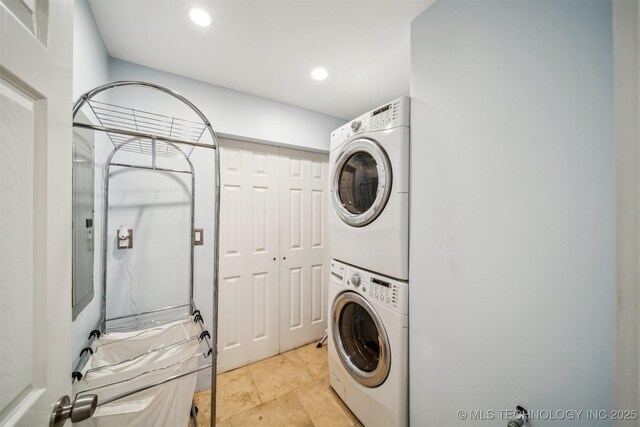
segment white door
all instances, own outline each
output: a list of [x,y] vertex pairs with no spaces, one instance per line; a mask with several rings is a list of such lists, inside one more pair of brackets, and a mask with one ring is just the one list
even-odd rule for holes
[[71,261],[71,210],[72,130],[71,123],[73,2],[69,0],[0,0],[0,313],[0,425],[47,426],[55,402],[62,396],[71,392]]
[[219,344],[218,371],[223,372],[277,354],[279,347],[278,333],[279,329],[278,306],[279,285],[278,278],[278,148],[259,144],[221,140],[221,246],[219,294]]
[[326,155],[310,153],[294,150],[280,149],[280,255],[281,259],[280,276],[280,352],[287,351],[322,337],[325,331],[329,257],[326,223],[328,192],[328,159]]

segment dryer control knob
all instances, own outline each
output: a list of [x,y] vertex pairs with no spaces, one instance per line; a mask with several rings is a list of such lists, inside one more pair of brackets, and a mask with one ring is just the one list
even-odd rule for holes
[[355,132],[356,132],[360,129],[361,123],[362,122],[358,120],[351,122],[351,129]]
[[359,274],[358,273],[354,273],[351,279],[352,284],[356,287],[360,286],[361,282],[361,279]]

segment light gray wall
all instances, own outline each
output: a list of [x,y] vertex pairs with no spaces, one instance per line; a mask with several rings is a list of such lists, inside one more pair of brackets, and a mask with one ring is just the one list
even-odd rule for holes
[[[328,116],[275,101],[217,86],[116,59],[110,61],[110,79],[115,80],[140,80],[156,83],[175,90],[195,104],[210,120],[215,131],[223,136],[258,142],[265,141],[279,145],[316,151],[329,151],[330,132],[346,123],[343,119]],[[163,106],[156,103],[153,107],[157,110]]]
[[[639,317],[640,293],[638,282],[640,275],[640,153],[639,149],[640,131],[640,81],[640,4],[636,1],[614,1],[613,5],[614,15],[614,34],[616,85],[616,137],[617,159],[617,225],[618,229],[617,254],[617,303],[616,368],[616,392],[615,403],[617,409],[640,408],[640,321]],[[620,426],[629,425],[619,421]]]
[[90,7],[86,0],[74,0],[73,79],[73,98],[75,102],[80,95],[91,89],[108,81],[109,63],[110,59],[103,41],[99,32]]
[[[107,300],[107,316],[111,317],[189,303],[191,184],[191,175],[117,167],[112,167],[110,176],[109,205]],[[194,303],[201,310],[207,329],[211,328],[213,315],[213,298],[212,294],[214,250],[214,188],[213,184],[214,166],[213,151],[197,147],[190,158],[194,167],[196,180],[195,217],[195,227],[204,229],[204,245],[194,247]],[[115,248],[117,230],[121,224],[133,229],[134,241],[132,249],[120,250]],[[114,162],[150,165],[150,156],[140,156],[122,151],[114,157]],[[178,159],[169,159],[158,157],[157,167],[189,170],[188,162]],[[210,370],[203,370],[198,377],[198,390],[210,388]],[[168,312],[169,316],[185,313],[183,308],[181,312]],[[209,361],[201,358],[201,365]]]
[[[74,0],[74,35],[73,58],[73,94],[74,102],[85,92],[108,81],[108,71],[109,57],[96,25],[90,8],[86,0]],[[94,245],[94,297],[90,302],[72,323],[72,357],[77,357],[91,331],[99,320],[100,312],[101,289],[100,272],[101,253],[100,249],[101,223],[99,219],[102,205],[102,183],[104,158],[109,149],[104,135],[94,134],[96,142],[95,163],[95,190]],[[83,132],[87,138],[92,137],[87,133]]]
[[[512,409],[518,404],[540,410],[611,409],[613,404],[613,354],[615,307],[615,147],[614,138],[611,3],[607,1],[440,1],[432,5],[412,23],[411,58],[412,116],[410,314],[410,416],[412,426],[467,426],[481,423],[470,418],[461,421],[457,411],[493,410],[495,418],[489,425],[506,425],[498,411]],[[585,415],[581,418],[562,425],[586,425]],[[534,425],[554,425],[559,421],[542,420]],[[591,422],[587,425],[610,425],[611,421]]]
[[[344,120],[134,64],[110,58],[98,30],[87,0],[75,0],[74,33],[74,99],[94,87],[114,80],[138,80],[156,83],[177,91],[185,96],[204,112],[219,135],[313,151],[328,151],[331,131],[344,124]],[[177,247],[169,252],[160,250],[157,245],[143,255],[140,250],[151,243],[144,240],[145,233],[137,234],[134,230],[134,250],[130,252],[132,264],[122,251],[109,250],[110,278],[119,281],[119,287],[110,282],[110,316],[130,309],[129,287],[130,283],[129,268],[133,276],[135,301],[140,309],[156,308],[164,305],[169,300],[179,299],[181,290],[174,287],[169,288],[169,278],[183,276],[188,266],[188,252]],[[131,172],[119,175],[127,179],[114,180],[109,239],[114,238],[116,227],[122,223],[133,226],[136,231],[158,229],[164,220],[165,234],[147,233],[147,237],[179,240],[180,230],[185,220],[184,196],[175,186],[173,193],[157,184],[165,181],[156,181],[144,172]],[[212,315],[211,286],[212,279],[213,199],[211,152],[204,149],[196,149],[192,158],[197,175],[196,227],[205,227],[205,246],[196,248],[195,300],[208,322]],[[103,134],[96,134],[96,199],[95,234],[96,262],[94,270],[95,297],[72,324],[72,343],[74,356],[78,354],[89,333],[99,318],[101,281],[102,186],[104,161],[112,147]],[[191,110],[173,98],[158,92],[138,89],[112,90],[101,94],[99,100],[184,118],[198,120]],[[160,211],[165,205],[174,215],[165,219]],[[137,191],[138,206],[131,206],[132,191]],[[135,188],[127,188],[127,182],[136,184]],[[150,202],[146,207],[140,201]],[[157,278],[168,279],[159,282]],[[127,158],[125,153],[120,159]]]

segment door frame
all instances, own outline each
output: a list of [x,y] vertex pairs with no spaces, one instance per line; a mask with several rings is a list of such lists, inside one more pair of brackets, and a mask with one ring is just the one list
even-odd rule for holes
[[[640,276],[640,123],[637,119],[640,115],[640,6],[637,1],[613,1],[613,37],[615,80],[615,113],[617,168],[617,204],[616,283],[617,303],[616,311],[617,321],[615,351],[614,407],[622,411],[640,408],[640,290],[638,284]],[[619,420],[614,425],[626,425],[624,420]]]

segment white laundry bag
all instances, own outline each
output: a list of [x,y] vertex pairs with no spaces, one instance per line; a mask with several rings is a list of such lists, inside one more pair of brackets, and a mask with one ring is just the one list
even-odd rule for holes
[[182,344],[173,346],[165,350],[154,351],[140,356],[124,362],[107,365],[100,364],[96,366],[91,358],[83,371],[83,378],[76,383],[77,387],[83,390],[89,388],[93,388],[119,381],[130,379],[149,371],[160,370],[160,369],[170,367],[197,355],[200,347],[199,341],[195,339]]
[[[193,320],[188,319],[174,322],[147,330],[106,334],[94,342],[94,352],[83,369],[83,378],[73,385],[73,395],[96,394],[100,403],[118,395],[158,383],[176,375],[198,368],[200,343],[199,336],[201,329]],[[187,425],[197,378],[197,372],[148,389],[98,407],[93,417],[81,423],[81,426],[99,426],[104,427],[127,426],[135,427],[156,426],[174,427]]]
[[114,333],[106,334],[95,340],[92,347],[94,352],[91,358],[94,367],[114,363],[134,357],[154,349],[174,344],[194,336],[198,336],[201,332],[199,325],[191,320],[182,320],[154,328],[141,331]]
[[[105,405],[99,406],[92,417],[78,424],[81,427],[115,427],[119,426],[136,427],[171,427],[188,426],[190,411],[197,378],[197,372],[186,376],[126,397]],[[88,391],[87,394],[97,394],[99,402],[146,385],[150,385],[168,378],[197,368],[199,359],[193,358],[168,370],[153,372],[131,380],[109,386],[95,391]]]

